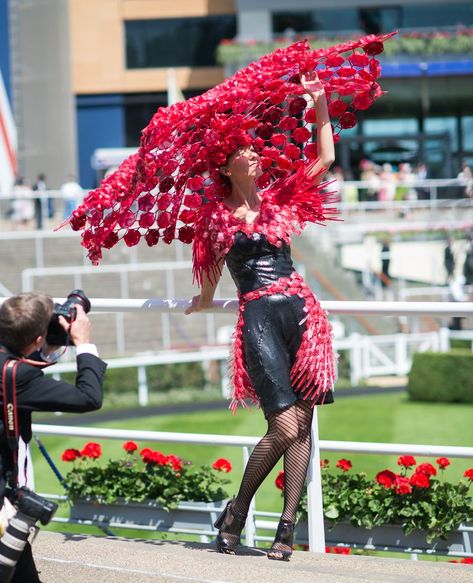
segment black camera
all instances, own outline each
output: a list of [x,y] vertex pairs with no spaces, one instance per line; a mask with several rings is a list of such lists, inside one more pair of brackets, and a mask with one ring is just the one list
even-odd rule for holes
[[74,345],[70,339],[68,334],[64,329],[59,322],[59,316],[62,316],[70,323],[74,321],[76,317],[76,305],[81,305],[86,313],[90,312],[91,304],[83,290],[77,289],[68,294],[66,301],[62,304],[55,303],[51,319],[48,328],[46,339],[49,346],[57,346]]
[[28,516],[36,521],[40,521],[42,525],[47,525],[54,515],[58,507],[56,503],[48,500],[25,487],[17,487],[14,491],[12,503],[16,506],[17,510]]

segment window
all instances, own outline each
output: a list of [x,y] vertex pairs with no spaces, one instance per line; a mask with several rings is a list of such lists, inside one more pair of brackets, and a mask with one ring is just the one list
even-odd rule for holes
[[458,142],[457,119],[454,117],[429,117],[424,119],[424,130],[426,134],[443,134],[448,133],[450,137],[450,141],[453,152],[458,151]]
[[221,39],[232,38],[236,35],[236,15],[220,15],[197,18],[180,18],[153,20],[134,20],[125,22],[126,52],[126,65],[128,69],[181,66],[197,67],[216,66],[216,49]]
[[462,150],[466,152],[473,152],[473,116],[464,116],[462,119],[462,123],[463,145]]
[[276,34],[282,34],[289,30],[301,33],[305,32],[326,31],[331,31],[335,32],[342,31],[359,30],[358,11],[355,9],[345,8],[336,10],[326,9],[307,11],[274,12],[272,16],[273,26],[273,32]]
[[417,28],[421,22],[421,27],[454,26],[458,24],[468,26],[473,24],[473,3],[463,3],[453,2],[455,3],[436,4],[433,6],[427,4],[421,5],[411,5],[407,4],[402,8],[403,16],[401,26],[405,28]]

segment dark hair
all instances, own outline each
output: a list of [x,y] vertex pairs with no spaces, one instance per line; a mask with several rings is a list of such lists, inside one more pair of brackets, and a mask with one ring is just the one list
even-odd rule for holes
[[0,343],[15,352],[19,353],[33,342],[35,341],[38,336],[45,334],[51,317],[53,306],[53,302],[50,296],[41,292],[34,292],[30,293],[24,293],[8,298],[0,307]]

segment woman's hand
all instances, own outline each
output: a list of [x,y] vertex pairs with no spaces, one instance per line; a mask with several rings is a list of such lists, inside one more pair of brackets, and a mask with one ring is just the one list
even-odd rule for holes
[[203,302],[201,296],[201,294],[199,294],[192,297],[191,304],[185,311],[185,315],[188,315],[194,312],[197,312],[211,307],[212,303],[212,301],[207,302]]
[[324,87],[317,74],[318,73],[314,70],[308,72],[302,73],[300,77],[301,81],[301,84],[307,92],[313,97],[315,102],[320,96],[325,94]]

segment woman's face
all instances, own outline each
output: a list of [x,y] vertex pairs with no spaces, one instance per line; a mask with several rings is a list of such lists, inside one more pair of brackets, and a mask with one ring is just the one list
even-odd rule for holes
[[249,177],[258,178],[262,173],[261,163],[260,158],[256,151],[250,146],[245,146],[237,149],[229,158],[227,162],[226,167],[229,173],[228,175],[230,178],[235,177],[243,177],[247,176]]

